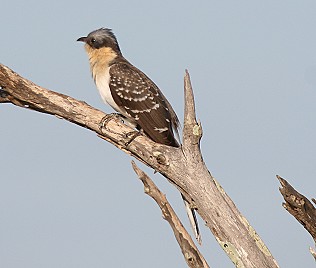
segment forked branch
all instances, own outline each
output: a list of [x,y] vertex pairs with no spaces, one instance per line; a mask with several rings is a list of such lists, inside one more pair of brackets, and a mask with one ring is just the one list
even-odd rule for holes
[[163,175],[178,189],[198,212],[220,245],[225,251],[236,267],[255,267],[259,268],[263,267],[276,268],[277,264],[267,248],[251,226],[238,210],[232,201],[212,176],[204,163],[200,149],[200,139],[202,135],[201,125],[196,121],[193,93],[188,73],[185,76],[185,117],[183,135],[183,148],[175,148],[155,143],[146,137],[141,135],[131,141],[127,135],[132,129],[125,125],[116,116],[108,117],[107,123],[104,127],[100,127],[100,123],[105,114],[83,102],[74,99],[68,96],[45,89],[23,78],[4,65],[0,65],[0,103],[11,103],[21,107],[26,108],[53,115],[89,129],[118,148],[136,158]]

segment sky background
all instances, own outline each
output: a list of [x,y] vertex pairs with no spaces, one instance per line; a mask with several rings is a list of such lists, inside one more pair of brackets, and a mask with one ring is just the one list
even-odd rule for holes
[[[264,241],[281,267],[314,267],[315,263],[308,250],[313,244],[311,237],[295,219],[283,209],[276,173],[285,178],[300,192],[309,198],[316,197],[316,33],[316,2],[303,0],[229,1],[60,1],[15,1],[1,0],[1,26],[0,61],[24,77],[46,88],[72,96],[106,112],[113,111],[103,104],[90,76],[88,60],[82,45],[75,40],[100,27],[112,28],[117,37],[124,56],[154,80],[168,98],[182,121],[183,117],[183,78],[185,69],[189,69],[195,95],[198,117],[202,122],[204,133],[201,145],[204,159],[209,169]],[[1,166],[0,189],[0,268],[30,268],[169,267],[187,267],[171,230],[154,201],[143,193],[143,186],[130,166],[132,158],[87,130],[55,117],[19,108],[9,104],[0,104]],[[208,230],[202,226],[203,245],[200,249],[212,267],[234,267]],[[167,196],[186,226],[190,228],[179,193],[164,178],[140,164]]]

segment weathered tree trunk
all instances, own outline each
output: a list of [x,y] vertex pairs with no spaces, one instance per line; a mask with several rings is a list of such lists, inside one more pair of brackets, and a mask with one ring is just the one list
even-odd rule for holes
[[146,137],[141,135],[132,140],[126,135],[133,130],[125,125],[116,116],[108,117],[107,124],[101,129],[99,125],[105,115],[102,111],[97,110],[83,102],[76,100],[68,96],[44,89],[21,77],[5,66],[0,65],[0,103],[12,103],[18,106],[54,115],[91,130],[123,151],[129,154],[165,176],[186,198],[197,211],[211,231],[222,248],[237,267],[254,267],[258,268],[265,267],[273,268],[278,266],[272,255],[254,230],[240,213],[234,204],[208,170],[203,160],[200,149],[200,139],[202,135],[201,125],[196,120],[193,94],[188,72],[185,76],[185,113],[183,135],[183,143],[181,148],[170,147],[155,143]]

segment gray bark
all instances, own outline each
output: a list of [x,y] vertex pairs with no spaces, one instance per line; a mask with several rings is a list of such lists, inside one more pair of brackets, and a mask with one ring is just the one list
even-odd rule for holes
[[183,135],[183,143],[181,148],[174,148],[155,143],[143,135],[138,136],[131,141],[128,134],[133,130],[129,127],[124,125],[118,117],[114,116],[108,117],[106,125],[100,129],[100,123],[105,114],[83,102],[62,94],[47,90],[21,77],[5,66],[0,64],[0,103],[11,103],[18,106],[54,115],[91,130],[123,151],[139,160],[163,175],[180,191],[197,211],[220,245],[236,267],[258,268],[265,267],[273,268],[278,266],[273,257],[256,232],[242,215],[217,181],[212,177],[203,160],[200,149],[200,140],[202,136],[202,125],[196,121],[194,100],[188,71],[185,76],[185,113]]

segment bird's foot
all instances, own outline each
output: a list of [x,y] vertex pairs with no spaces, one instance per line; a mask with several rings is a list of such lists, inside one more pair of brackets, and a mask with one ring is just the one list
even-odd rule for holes
[[103,129],[107,127],[106,126],[109,122],[110,120],[115,119],[119,119],[120,117],[120,115],[116,113],[112,113],[110,114],[106,114],[101,120],[99,124],[99,130],[102,132]]
[[129,144],[137,137],[143,135],[143,131],[141,129],[140,131],[136,130],[135,131],[131,131],[125,134],[126,138],[127,138],[129,139],[125,142],[125,146],[131,145]]

